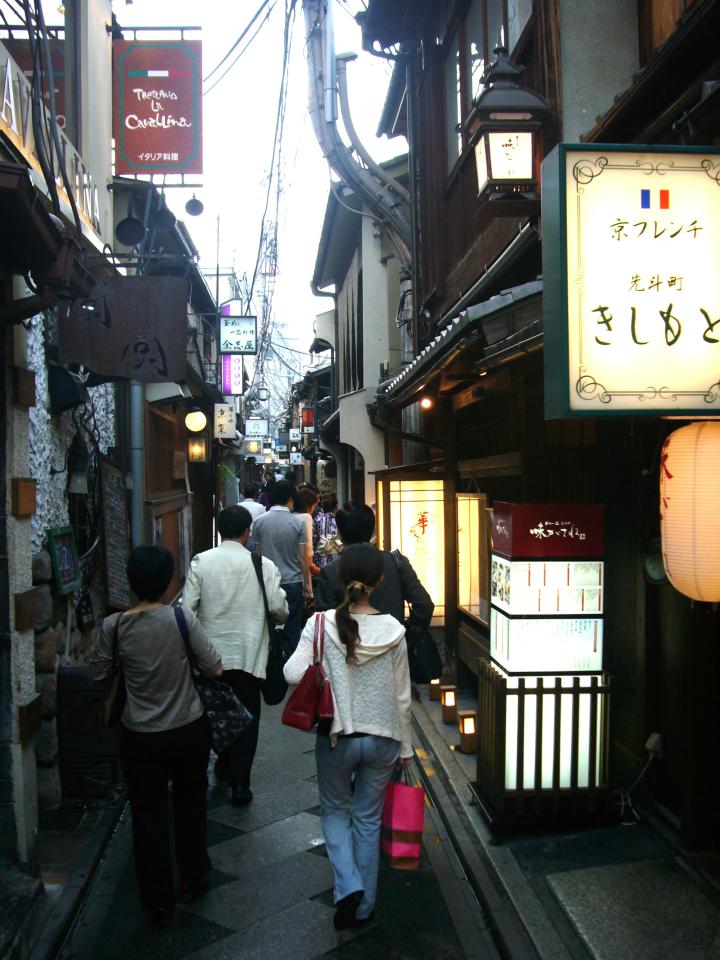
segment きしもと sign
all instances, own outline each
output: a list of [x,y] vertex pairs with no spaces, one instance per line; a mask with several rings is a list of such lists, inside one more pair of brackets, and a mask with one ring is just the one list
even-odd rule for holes
[[546,416],[685,413],[712,416],[720,413],[720,274],[715,265],[720,242],[720,151],[692,148],[646,147],[637,152],[614,146],[573,146],[560,144],[543,163],[543,247]]

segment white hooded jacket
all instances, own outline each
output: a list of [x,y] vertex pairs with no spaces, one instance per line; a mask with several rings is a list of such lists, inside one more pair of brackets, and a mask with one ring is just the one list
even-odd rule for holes
[[[339,636],[335,622],[335,611],[325,612],[325,635],[323,664],[333,692],[334,716],[330,733],[333,743],[339,734],[363,733],[390,738],[400,743],[400,757],[411,757],[413,753],[410,732],[411,689],[404,627],[391,615],[353,614],[358,624],[359,640],[355,652],[357,663],[346,663],[346,649]],[[292,685],[299,683],[313,659],[313,638],[317,613],[310,618],[303,631],[297,648],[284,667],[285,679]]]

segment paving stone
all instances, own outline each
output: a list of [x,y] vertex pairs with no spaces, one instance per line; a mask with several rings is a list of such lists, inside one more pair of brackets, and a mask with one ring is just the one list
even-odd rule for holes
[[239,930],[284,910],[296,903],[309,899],[333,888],[333,877],[329,862],[303,852],[276,864],[265,874],[232,882],[209,892],[205,897],[185,906],[186,910],[224,927]]
[[286,786],[263,792],[254,792],[254,801],[246,807],[234,807],[228,804],[208,810],[208,819],[248,832],[317,806],[318,792],[316,784],[300,781],[290,789]]
[[305,813],[301,813],[210,848],[209,853],[214,867],[238,877],[251,875],[257,879],[264,869],[293,855],[324,843],[319,818]]
[[304,901],[240,931],[190,955],[186,960],[290,960],[313,960],[337,946],[338,939],[332,924],[333,911],[315,901]]
[[547,882],[570,917],[593,957],[602,960],[665,960],[672,958],[687,960],[704,960],[716,956],[717,940],[720,930],[720,909],[716,907],[674,860],[666,859],[621,864],[570,871],[548,875]]

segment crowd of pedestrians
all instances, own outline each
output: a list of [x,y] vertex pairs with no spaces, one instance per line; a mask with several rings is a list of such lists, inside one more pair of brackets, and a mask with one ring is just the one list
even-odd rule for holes
[[[189,657],[201,675],[222,678],[253,718],[214,762],[216,779],[227,783],[232,804],[242,806],[253,802],[252,768],[257,742],[272,630],[280,627],[285,677],[291,688],[300,682],[313,659],[313,643],[320,633],[324,643],[321,661],[332,690],[333,722],[318,725],[315,749],[322,829],[334,878],[336,929],[365,923],[373,916],[378,874],[380,828],[384,794],[394,770],[410,763],[410,678],[404,624],[429,627],[434,604],[406,558],[374,547],[375,515],[368,505],[349,500],[340,510],[335,494],[321,498],[315,488],[268,476],[264,485],[246,483],[241,503],[222,510],[216,522],[221,544],[192,558],[181,600],[187,631],[187,647],[178,625],[180,613],[161,601],[173,577],[173,557],[161,546],[136,547],[127,562],[128,581],[138,602],[129,610],[103,620],[90,664],[97,681],[107,680],[119,661],[127,697],[122,714],[122,754],[133,824],[135,867],[141,904],[161,927],[171,924],[176,899],[187,902],[203,896],[210,864],[206,847],[206,798],[211,740],[207,715],[196,692]],[[170,828],[170,806],[180,884],[176,895],[173,885]]]

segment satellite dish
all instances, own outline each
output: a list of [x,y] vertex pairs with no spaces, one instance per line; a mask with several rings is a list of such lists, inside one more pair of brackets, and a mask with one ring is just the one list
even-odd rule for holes
[[202,202],[196,198],[194,193],[192,197],[185,205],[185,209],[189,216],[198,216],[204,212],[204,206]]

